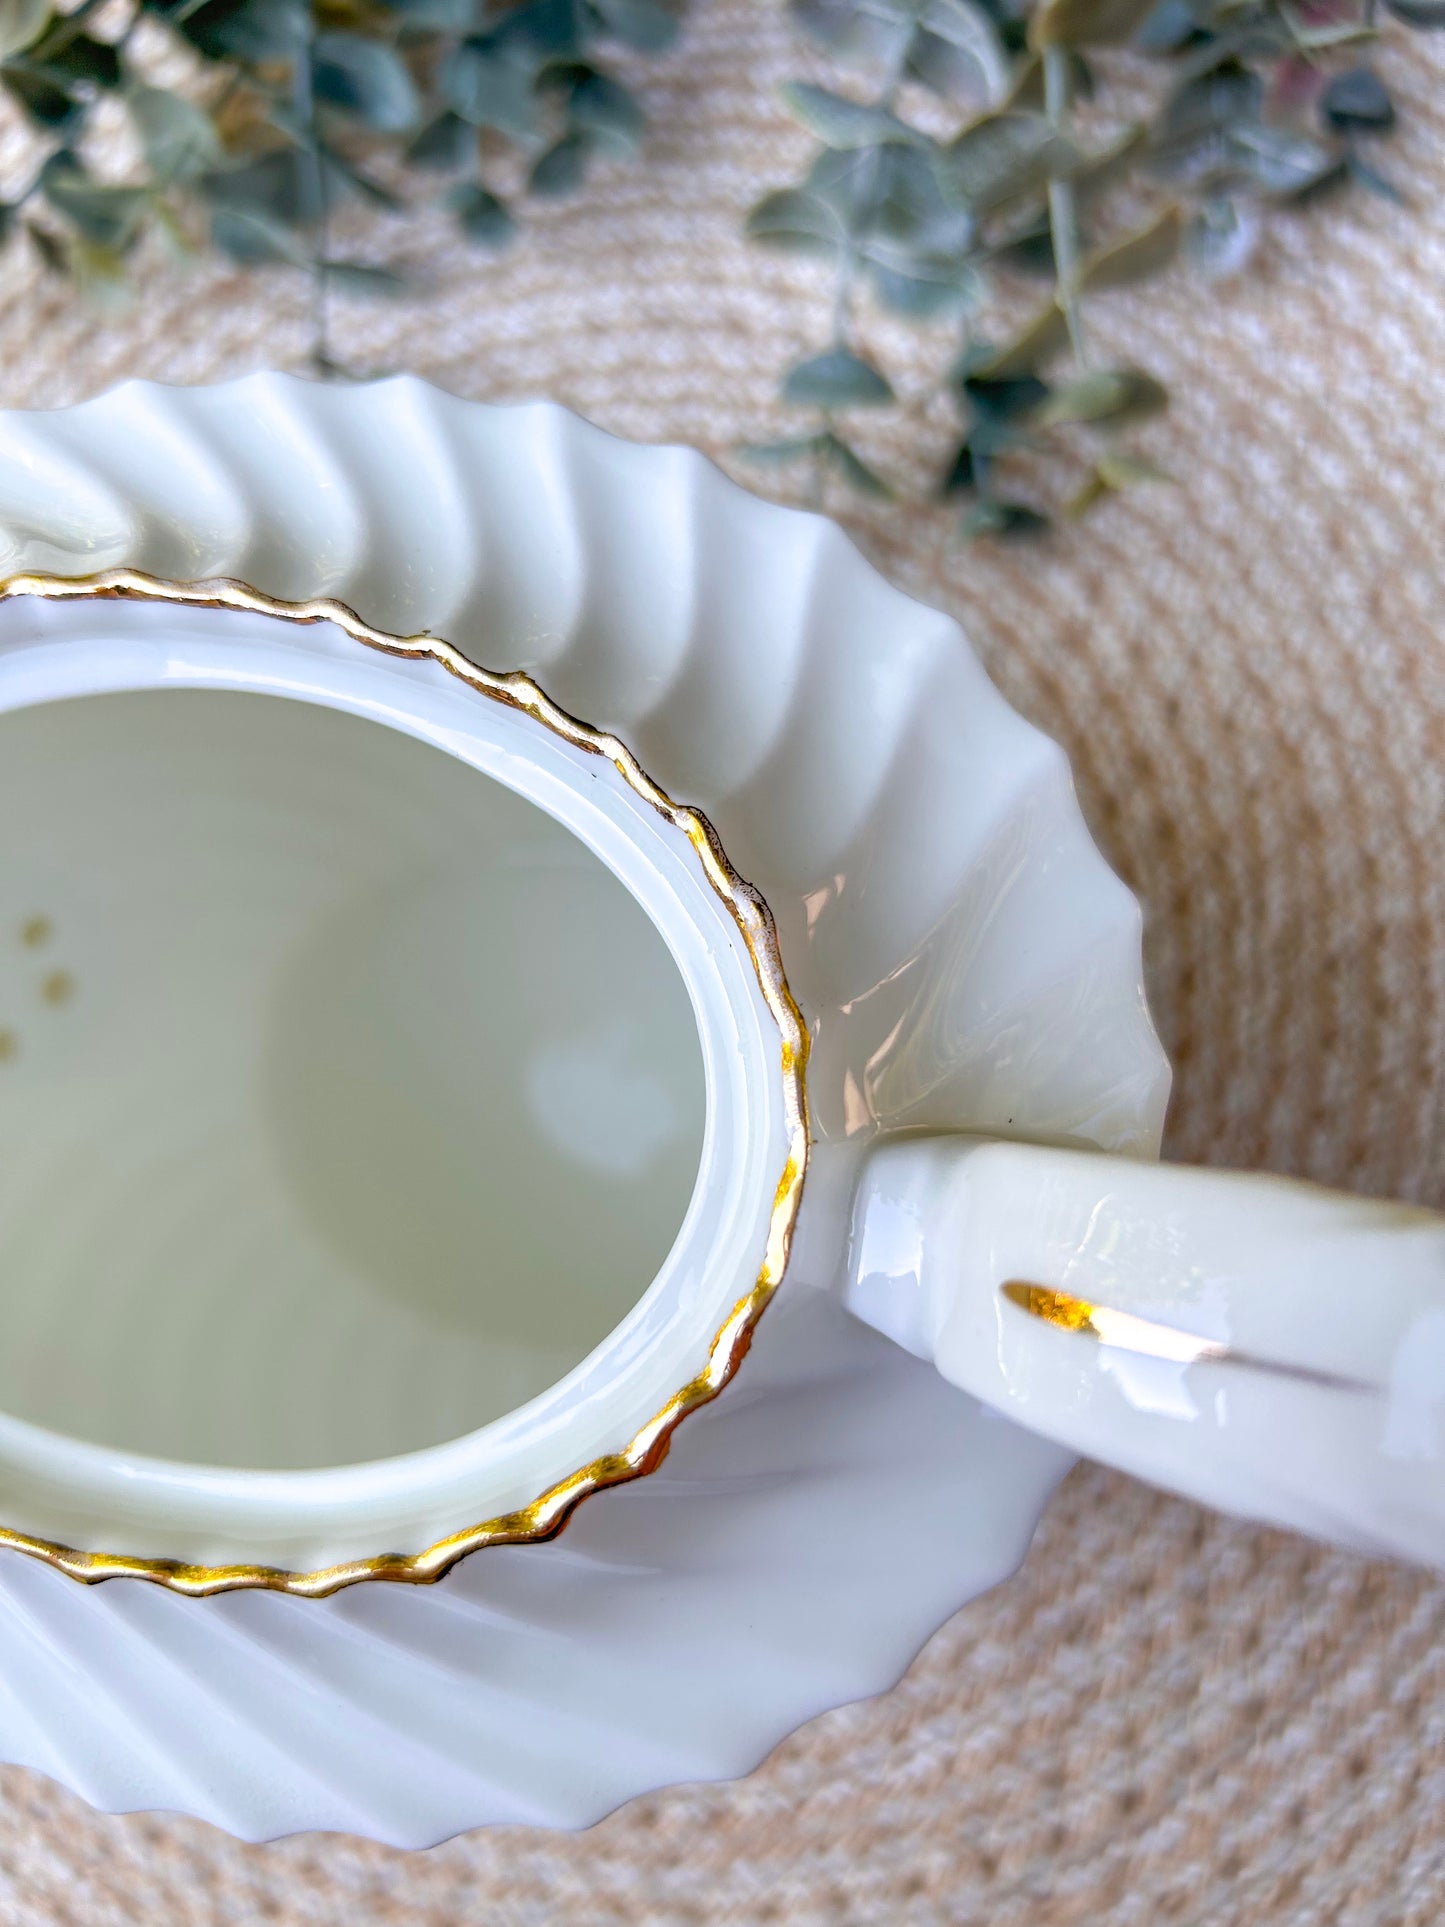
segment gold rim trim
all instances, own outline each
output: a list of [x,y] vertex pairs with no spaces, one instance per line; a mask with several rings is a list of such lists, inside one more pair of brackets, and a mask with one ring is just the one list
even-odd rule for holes
[[755,1326],[785,1272],[803,1189],[809,1150],[805,1075],[809,1034],[787,982],[773,916],[763,896],[733,869],[709,820],[701,812],[673,801],[614,734],[594,729],[562,709],[523,671],[500,674],[480,668],[453,645],[424,632],[404,637],[371,628],[344,604],[328,598],[282,602],[231,578],[179,583],[119,568],[77,579],[21,573],[0,582],[0,601],[21,598],[153,601],[250,612],[303,624],[330,623],[364,646],[395,657],[436,662],[478,694],[524,713],[568,744],[611,762],[634,792],[689,839],[709,883],[735,921],[754,968],[764,1001],[780,1032],[780,1062],[789,1153],[776,1187],[762,1265],[752,1289],[740,1298],[712,1341],[706,1365],[615,1454],[598,1458],[546,1490],[526,1507],[453,1533],[414,1554],[382,1554],[303,1572],[248,1564],[206,1566],[173,1560],[80,1550],[0,1526],[0,1546],[28,1554],[86,1584],[125,1577],[147,1580],[193,1598],[240,1589],[265,1589],[316,1599],[368,1580],[427,1585],[442,1577],[457,1561],[487,1546],[539,1542],[557,1536],[580,1503],[596,1492],[647,1475],[663,1462],[680,1422],[718,1396],[746,1356]]

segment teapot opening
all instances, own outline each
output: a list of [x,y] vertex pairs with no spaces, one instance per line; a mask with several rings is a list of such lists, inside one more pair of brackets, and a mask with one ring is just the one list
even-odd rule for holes
[[520,1405],[572,1370],[639,1300],[671,1249],[697,1179],[706,1121],[703,1063],[691,998],[662,936],[623,884],[566,828],[486,775],[408,735],[340,711],[261,694],[175,688],[75,697],[0,715],[0,1411],[84,1440],[163,1458],[235,1467],[300,1469],[385,1458],[461,1436]]

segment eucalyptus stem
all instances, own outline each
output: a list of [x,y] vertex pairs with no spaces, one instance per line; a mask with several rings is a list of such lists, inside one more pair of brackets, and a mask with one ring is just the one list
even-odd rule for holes
[[831,432],[831,415],[824,411],[820,417],[824,427],[817,439],[809,469],[809,486],[807,505],[816,512],[823,512],[826,506],[828,457],[823,437]]
[[[1088,365],[1087,345],[1080,306],[1078,284],[1080,245],[1073,182],[1053,175],[1048,183],[1048,204],[1051,240],[1060,305],[1063,309],[1074,354],[1081,367]],[[1069,57],[1067,49],[1057,44],[1046,47],[1042,55],[1045,112],[1056,133],[1062,136],[1068,131]]]
[[[892,110],[906,71],[908,46],[915,26],[922,13],[924,0],[913,0],[902,16],[897,47],[875,99],[875,105],[887,111]],[[842,250],[834,299],[833,336],[836,345],[847,346],[850,331],[851,308],[857,265],[854,249],[850,246]],[[869,192],[873,189],[880,164],[880,152],[875,148],[864,157],[869,171]]]
[[833,297],[831,332],[834,346],[848,347],[851,330],[852,303],[854,288],[855,264],[852,248],[846,248],[841,252]]
[[326,375],[334,370],[329,341],[329,278],[327,264],[329,249],[329,195],[316,117],[312,54],[314,29],[296,51],[292,72],[293,104],[298,124],[307,130],[306,152],[310,165],[316,213],[315,248],[311,265],[311,308],[312,338],[309,359],[315,370]]
[[[831,333],[834,349],[851,350],[853,302],[858,272],[858,256],[851,237],[840,251],[833,297]],[[908,49],[916,26],[922,15],[926,0],[912,0],[902,14],[897,45],[873,104],[891,113],[906,72]],[[814,467],[815,506],[822,507],[826,493],[827,450],[838,446],[837,430],[831,410],[821,412],[822,425]],[[873,194],[882,160],[878,148],[865,154],[863,164],[868,170],[867,195]]]
[[907,69],[908,52],[914,32],[924,12],[925,0],[911,0],[911,4],[899,14],[897,49],[891,62],[883,88],[877,98],[877,105],[892,112]]

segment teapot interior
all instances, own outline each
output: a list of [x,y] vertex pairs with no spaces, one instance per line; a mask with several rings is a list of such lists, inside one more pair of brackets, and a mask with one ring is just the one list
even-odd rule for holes
[[0,714],[0,1411],[121,1450],[214,1465],[298,1469],[382,1458],[455,1438],[525,1402],[582,1360],[641,1296],[672,1246],[697,1178],[706,1118],[702,1057],[689,995],[662,937],[630,894],[583,844],[539,809],[438,750],[366,719],[268,695],[175,689],[76,698]]

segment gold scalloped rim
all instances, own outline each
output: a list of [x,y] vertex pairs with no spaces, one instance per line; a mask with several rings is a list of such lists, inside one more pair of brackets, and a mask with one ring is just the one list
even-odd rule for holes
[[252,612],[303,624],[330,623],[361,644],[392,656],[436,662],[477,693],[523,712],[571,745],[610,760],[631,788],[691,842],[709,883],[737,924],[780,1037],[780,1064],[790,1150],[775,1192],[763,1262],[752,1290],[741,1297],[713,1339],[705,1368],[671,1397],[620,1452],[593,1460],[522,1508],[449,1535],[414,1554],[384,1554],[307,1571],[239,1564],[208,1566],[171,1560],[80,1550],[0,1526],[0,1546],[28,1554],[86,1584],[124,1577],[144,1579],[193,1598],[240,1589],[265,1589],[316,1599],[364,1581],[432,1584],[462,1558],[486,1546],[542,1542],[559,1534],[580,1502],[599,1490],[645,1476],[661,1464],[681,1421],[717,1396],[739,1368],[758,1320],[786,1270],[808,1162],[806,1080],[809,1034],[786,980],[774,919],[762,895],[734,871],[710,822],[700,811],[674,803],[615,735],[593,729],[557,706],[525,672],[498,674],[478,667],[451,644],[424,633],[403,638],[372,628],[336,599],[282,602],[230,578],[190,582],[169,581],[124,568],[83,577],[18,574],[0,582],[0,601],[17,598],[145,600]]

